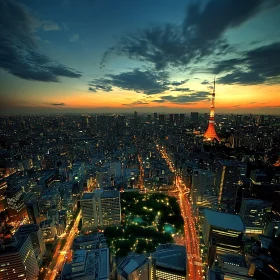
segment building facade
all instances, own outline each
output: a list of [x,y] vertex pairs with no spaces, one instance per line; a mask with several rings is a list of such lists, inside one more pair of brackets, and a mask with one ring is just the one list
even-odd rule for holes
[[30,237],[30,238],[34,251],[38,264],[39,265],[42,263],[43,257],[46,251],[46,247],[44,242],[43,235],[41,228],[36,224],[28,224],[26,225],[22,225],[17,231],[15,235],[17,237],[31,236]]
[[39,273],[39,269],[38,265],[32,244],[31,239],[29,235],[18,238],[13,237],[12,239],[3,241],[0,247],[0,279],[19,280],[36,280]]
[[141,255],[133,254],[128,256],[122,261],[118,267],[118,275],[117,279],[120,280],[156,280],[155,275],[156,277],[155,270],[155,260],[149,257],[149,258],[144,255]]
[[83,226],[84,230],[96,228],[100,228],[108,226],[116,225],[120,224],[121,220],[121,214],[120,195],[119,191],[104,191],[103,189],[99,189],[91,193],[85,193],[81,199],[82,218]]
[[239,214],[244,224],[246,229],[246,233],[259,234],[263,234],[265,223],[265,218],[266,214],[271,212],[272,204],[260,199],[243,198],[242,201],[240,210]]
[[202,231],[203,235],[204,244],[208,247],[210,240],[214,239],[217,253],[239,253],[241,250],[243,232],[245,231],[244,225],[240,217],[236,215],[214,211],[213,210],[205,209],[204,212],[204,219]]
[[235,208],[236,200],[237,196],[237,192],[240,186],[239,183],[241,175],[245,175],[246,171],[246,165],[233,161],[218,161],[216,167],[215,186],[218,196],[218,200],[219,208],[223,210],[229,210],[233,211]]

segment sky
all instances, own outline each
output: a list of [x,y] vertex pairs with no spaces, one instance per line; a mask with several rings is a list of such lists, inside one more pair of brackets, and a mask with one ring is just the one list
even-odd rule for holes
[[0,112],[7,114],[40,113],[64,113],[68,112],[83,113],[163,112],[186,113],[193,111],[206,112],[210,110],[210,101],[214,77],[216,81],[216,97],[215,104],[217,113],[251,114],[280,114],[280,0],[72,0],[0,0]]

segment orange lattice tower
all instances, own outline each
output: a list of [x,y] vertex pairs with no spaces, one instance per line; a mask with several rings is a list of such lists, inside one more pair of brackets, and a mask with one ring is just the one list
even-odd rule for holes
[[214,122],[215,108],[214,104],[215,98],[215,78],[214,80],[214,84],[212,96],[211,105],[210,115],[207,129],[205,133],[204,134],[204,141],[211,141],[215,140],[219,142],[220,142],[220,140],[215,130],[215,120]]

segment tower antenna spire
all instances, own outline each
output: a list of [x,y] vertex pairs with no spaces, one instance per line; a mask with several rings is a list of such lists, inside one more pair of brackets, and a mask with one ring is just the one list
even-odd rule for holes
[[206,131],[204,135],[204,141],[213,141],[215,138],[219,143],[220,141],[220,140],[215,130],[215,123],[214,119],[215,111],[215,91],[215,77],[214,77],[213,94],[212,92],[211,106],[210,115],[208,123],[208,126]]

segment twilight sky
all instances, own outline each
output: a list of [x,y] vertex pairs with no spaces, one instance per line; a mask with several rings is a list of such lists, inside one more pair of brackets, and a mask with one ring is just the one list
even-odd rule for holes
[[0,0],[0,113],[107,112],[187,112],[193,111],[208,112],[210,108],[210,94],[214,77],[216,77],[216,112],[271,114],[280,114],[280,0],[274,0],[31,0]]

